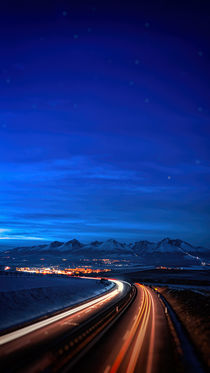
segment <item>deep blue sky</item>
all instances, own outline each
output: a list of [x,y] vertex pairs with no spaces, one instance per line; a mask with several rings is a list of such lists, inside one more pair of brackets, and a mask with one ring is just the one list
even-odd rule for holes
[[83,241],[113,237],[126,242],[141,239],[158,240],[167,236],[184,239],[196,244],[209,245],[209,209],[210,71],[210,14],[207,1],[153,1],[125,2],[120,7],[104,1],[58,1],[8,1],[0,7],[1,50],[0,69],[0,237],[5,238],[32,238],[68,240],[75,237]]

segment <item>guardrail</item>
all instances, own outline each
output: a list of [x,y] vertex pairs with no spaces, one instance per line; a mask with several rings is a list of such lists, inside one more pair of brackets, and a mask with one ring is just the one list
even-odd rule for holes
[[67,372],[102,336],[125,311],[135,297],[136,293],[136,289],[132,286],[124,296],[116,301],[113,300],[90,318],[83,322],[81,324],[70,329],[64,333],[60,332],[59,336],[49,338],[48,340],[44,339],[40,342],[31,346],[30,344],[23,350],[18,350],[2,359],[0,361],[2,372],[22,372],[20,373],[29,372],[31,367],[35,373],[36,369],[35,366],[44,368],[36,371],[49,372]]
[[62,346],[54,356],[54,360],[52,365],[54,366],[54,372],[60,372],[67,373],[81,357],[87,353],[94,345],[112,326],[122,315],[133,301],[136,295],[136,289],[133,285],[127,295],[116,304],[111,306],[99,313],[91,320],[87,321],[87,325],[81,325],[81,327],[76,330],[74,335],[71,336],[71,338],[64,338],[62,341]]
[[[1,330],[0,333],[0,337],[4,335],[12,332],[16,330],[27,326],[32,324],[46,319],[49,317],[54,316],[60,313],[60,312],[64,312],[72,309],[76,306],[79,306],[84,304],[89,300],[93,300],[98,298],[98,294],[96,295],[90,296],[87,298],[79,302],[75,302],[75,303],[65,307],[59,308],[57,310],[49,311],[38,317],[35,317],[27,319],[27,320],[17,324],[11,326]],[[104,291],[101,292],[101,295],[111,293],[116,286],[115,282],[114,284],[113,282],[113,286],[107,289],[105,286]],[[64,276],[67,281],[69,280],[69,276],[65,276],[61,275],[60,276]],[[100,281],[99,277],[96,281]],[[51,275],[49,275],[49,278],[51,278]],[[107,280],[107,282],[112,282],[108,280]],[[54,277],[59,276],[60,275],[55,275],[56,276]],[[78,280],[79,278],[80,277],[76,277]],[[75,278],[73,276],[70,278]],[[32,274],[35,276],[37,275]]]
[[158,295],[164,307],[164,311],[167,316],[171,318],[170,319],[177,335],[181,347],[182,353],[182,362],[186,371],[186,372],[195,373],[204,373],[205,369],[203,368],[202,364],[197,356],[197,352],[194,347],[194,346],[189,337],[187,332],[173,309],[169,303],[163,295],[153,288],[153,289]]

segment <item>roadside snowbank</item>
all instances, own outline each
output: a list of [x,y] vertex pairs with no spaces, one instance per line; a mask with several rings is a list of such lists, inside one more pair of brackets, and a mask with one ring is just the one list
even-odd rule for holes
[[101,283],[99,280],[75,278],[58,278],[50,276],[24,276],[16,277],[6,275],[8,276],[0,276],[0,331],[20,324],[29,320],[37,318],[83,301],[104,292],[113,287],[113,284],[109,282],[105,283]]

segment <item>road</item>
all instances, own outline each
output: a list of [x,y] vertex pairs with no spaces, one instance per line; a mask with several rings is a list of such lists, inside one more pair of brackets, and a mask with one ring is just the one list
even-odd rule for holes
[[73,367],[71,372],[82,372],[82,367],[85,367],[85,373],[132,373],[136,372],[151,373],[160,373],[176,371],[177,366],[173,351],[174,347],[164,307],[157,295],[153,290],[140,284],[135,284],[137,291],[137,295],[134,301],[123,316],[118,321],[115,325],[103,338],[98,345]]
[[154,290],[140,284],[135,284],[135,290],[129,284],[114,280],[117,287],[108,293],[69,310],[16,331],[0,337],[0,353],[1,359],[0,363],[3,368],[2,372],[36,373],[41,372],[69,372],[76,373],[80,372],[91,373],[135,373],[139,372],[148,373],[154,373],[177,372],[177,363],[174,353],[174,345],[165,311],[165,307]]
[[58,362],[63,361],[65,357],[63,353],[67,347],[66,340],[68,343],[68,348],[73,346],[73,353],[75,349],[75,338],[81,337],[81,333],[87,333],[83,336],[83,340],[86,340],[85,336],[90,337],[87,328],[90,327],[90,320],[92,320],[91,328],[93,328],[94,323],[98,322],[98,314],[103,319],[105,311],[111,307],[115,309],[115,304],[119,304],[130,290],[130,284],[124,283],[116,280],[112,280],[116,285],[114,289],[105,294],[99,296],[67,311],[62,312],[56,315],[37,322],[0,337],[0,365],[4,367],[3,371],[8,372],[38,372],[43,371],[54,363],[59,368]]

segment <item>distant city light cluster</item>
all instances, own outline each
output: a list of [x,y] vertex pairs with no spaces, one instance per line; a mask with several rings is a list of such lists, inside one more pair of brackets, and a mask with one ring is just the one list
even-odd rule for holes
[[183,267],[171,267],[161,266],[157,266],[156,269],[167,270],[183,270]]
[[119,259],[121,260],[117,259],[103,258],[95,258],[93,259],[81,259],[81,261],[97,262],[102,263],[105,265],[110,265],[115,264],[117,266],[121,266],[121,264],[117,264],[117,263],[121,263],[121,262],[125,263],[129,263],[131,261],[124,259]]
[[43,267],[39,268],[33,267],[16,267],[16,271],[21,272],[33,273],[40,274],[50,274],[69,275],[75,275],[88,274],[95,273],[108,272],[111,270],[109,269],[96,269],[80,267],[74,268],[59,269],[52,267]]

